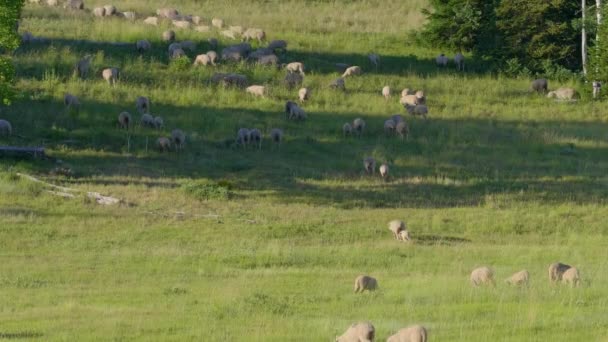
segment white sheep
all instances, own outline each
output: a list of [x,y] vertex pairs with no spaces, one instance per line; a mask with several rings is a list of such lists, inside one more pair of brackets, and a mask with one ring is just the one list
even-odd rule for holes
[[353,129],[351,124],[349,123],[345,123],[342,128],[343,134],[344,136],[351,135],[353,133]]
[[172,23],[174,27],[181,29],[190,29],[192,25],[190,21],[182,20],[173,20]]
[[411,241],[411,237],[409,232],[407,229],[399,232],[398,237],[399,237],[398,240],[400,240],[404,242],[409,242]]
[[254,40],[254,39],[260,41],[258,42],[262,42],[266,39],[266,35],[265,32],[261,29],[253,28],[248,28],[243,34],[242,32],[242,36],[245,41]]
[[250,143],[258,146],[258,149],[261,149],[262,142],[263,136],[260,130],[256,128],[250,130]]
[[310,89],[305,87],[306,88],[303,88],[299,89],[298,94],[299,99],[302,103],[310,98]]
[[296,72],[301,74],[304,75],[304,73],[305,67],[303,63],[299,62],[292,62],[287,64],[286,63],[285,67],[288,72]]
[[211,22],[213,26],[219,29],[221,29],[224,25],[224,20],[219,18],[213,18]]
[[384,130],[386,134],[391,134],[395,132],[396,125],[394,121],[395,120],[389,119],[384,122]]
[[373,325],[369,322],[360,322],[351,325],[341,336],[336,336],[335,342],[373,342],[375,338],[375,329]]
[[175,41],[176,37],[176,35],[174,31],[172,30],[166,30],[168,31],[164,31],[161,36],[162,41],[167,42],[171,42]]
[[126,11],[121,13],[122,17],[123,17],[128,20],[134,21],[135,20],[137,16],[135,12],[130,11]]
[[526,269],[521,271],[517,272],[505,280],[506,283],[512,285],[520,286],[521,285],[527,285],[529,281],[529,273]]
[[103,7],[105,12],[105,16],[112,16],[117,14],[117,9],[115,6],[111,5],[107,5]]
[[405,108],[409,114],[414,115],[419,115],[423,117],[425,120],[427,117],[428,111],[428,107],[425,105],[417,105],[415,106],[407,104],[406,103]]
[[160,17],[162,18],[173,19],[178,16],[179,16],[179,11],[173,8],[159,8],[161,9],[157,9],[156,14]]
[[428,334],[426,328],[420,325],[414,325],[401,329],[387,339],[387,342],[428,342]]
[[196,15],[195,15],[191,17],[191,22],[196,25],[198,25],[202,22],[202,18],[200,16]]
[[382,178],[386,179],[388,177],[389,169],[388,165],[386,163],[382,163],[379,168],[379,172]]
[[12,133],[12,126],[10,122],[6,120],[2,119],[0,119],[0,136],[10,136]]
[[350,66],[352,67],[348,67],[343,74],[342,77],[343,78],[350,76],[356,76],[361,75],[362,71],[362,69],[358,66]]
[[153,16],[149,17],[143,20],[144,23],[149,25],[158,26],[159,21],[157,17]]
[[160,152],[166,152],[170,151],[171,147],[171,141],[169,138],[165,137],[159,137],[157,140],[157,148],[158,148]]
[[472,286],[489,285],[494,285],[493,272],[489,267],[480,267],[475,269],[471,272],[470,279]]
[[374,174],[375,172],[376,162],[374,158],[372,157],[366,157],[363,162],[364,170],[367,174]]
[[283,130],[282,130],[278,128],[275,128],[271,130],[270,136],[272,141],[280,145],[283,139],[283,134],[284,136]]
[[373,53],[368,55],[368,58],[371,64],[376,68],[378,67],[380,60],[380,59],[379,55]]
[[548,269],[549,277],[550,281],[553,282],[561,281],[563,275],[567,270],[571,268],[571,267],[572,266],[558,262],[550,265]]
[[401,220],[393,220],[388,223],[388,228],[393,234],[396,240],[400,240],[400,232],[406,230],[407,226],[405,222]]
[[370,276],[364,275],[359,275],[355,280],[354,288],[354,292],[357,293],[365,291],[365,290],[372,291],[376,290],[378,286],[377,281],[376,279]]
[[575,267],[571,267],[563,273],[562,278],[562,282],[566,284],[570,284],[572,287],[576,287],[580,285],[580,275],[578,269]]
[[58,0],[46,0],[47,5],[50,6],[58,6]]
[[91,64],[93,57],[92,55],[85,55],[84,59],[79,60],[75,66],[75,72],[78,77],[83,78],[83,79],[87,77]]
[[456,65],[457,70],[460,71],[464,71],[464,57],[462,53],[458,52],[454,57],[454,61]]
[[400,98],[400,104],[404,105],[410,105],[415,106],[419,104],[416,95],[405,95]]
[[391,95],[391,90],[390,86],[386,85],[388,86],[384,86],[382,90],[382,95],[386,100],[390,99]]
[[401,97],[404,97],[408,95],[414,95],[414,93],[411,89],[407,88],[404,88],[401,93]]
[[101,7],[95,7],[92,12],[95,17],[104,17],[105,15],[105,8]]
[[103,79],[107,81],[109,85],[115,85],[118,80],[119,74],[119,69],[117,68],[111,67],[113,68],[107,68],[102,71],[102,75]]
[[195,66],[201,65],[206,66],[210,64],[211,64],[211,62],[209,56],[206,54],[199,54],[201,55],[197,55],[193,64]]
[[136,107],[137,111],[141,114],[148,113],[150,112],[150,100],[148,97],[140,96],[136,99]]
[[126,112],[121,112],[118,117],[118,121],[119,125],[122,129],[126,129],[128,130],[132,123],[132,119],[130,113]]
[[443,67],[447,66],[449,60],[447,56],[446,57],[443,53],[436,57],[436,64],[441,67]]
[[255,96],[262,97],[264,97],[266,93],[266,87],[261,85],[253,85],[246,88],[246,92]]
[[353,122],[353,128],[354,132],[356,132],[358,136],[361,136],[363,133],[366,127],[366,123],[363,119],[359,118],[356,118]]
[[151,43],[147,40],[143,39],[145,40],[138,40],[136,43],[136,50],[140,53],[142,53],[151,49]]
[[549,98],[555,98],[559,100],[572,100],[576,99],[580,97],[578,93],[575,89],[566,87],[562,87],[548,93],[547,96]]
[[178,129],[174,129],[171,134],[171,138],[172,142],[175,146],[176,150],[181,150],[185,145],[186,140],[186,136],[184,132],[182,130]]
[[209,50],[211,51],[207,51],[206,54],[209,58],[209,62],[213,65],[215,66],[217,61],[218,61],[218,55],[215,51]]
[[240,128],[237,133],[236,144],[245,147],[249,144],[250,140],[250,130],[246,128]]

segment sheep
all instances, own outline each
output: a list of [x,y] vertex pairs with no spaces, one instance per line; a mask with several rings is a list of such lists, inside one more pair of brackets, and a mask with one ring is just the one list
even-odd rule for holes
[[417,90],[415,94],[416,100],[416,104],[418,105],[422,105],[426,104],[426,97],[424,91],[420,90]]
[[289,72],[293,72],[294,73],[296,72],[302,74],[300,75],[304,75],[304,72],[305,68],[303,63],[299,62],[292,62],[290,63],[285,65],[285,69]]
[[132,122],[132,119],[130,113],[126,112],[121,112],[118,117],[118,122],[120,127],[128,130]]
[[304,87],[304,88],[299,89],[298,94],[299,99],[302,103],[310,98],[310,93],[311,93],[309,88]]
[[227,60],[238,62],[246,58],[251,51],[251,45],[245,43],[241,43],[224,48],[221,53],[222,59]]
[[103,7],[105,12],[105,16],[112,16],[117,14],[117,10],[115,6],[111,5],[107,5]]
[[378,67],[380,61],[380,57],[376,54],[373,53],[368,55],[368,58],[371,64],[376,68]]
[[117,68],[111,67],[113,68],[107,68],[102,71],[102,75],[103,79],[107,81],[109,85],[115,85],[118,79],[119,75],[119,69]]
[[454,57],[454,61],[456,65],[457,70],[460,71],[464,71],[464,57],[462,53],[458,52]]
[[101,7],[95,7],[92,12],[95,17],[104,17],[106,12],[105,13],[105,8]]
[[288,89],[292,89],[296,87],[296,86],[300,86],[303,82],[303,78],[302,74],[290,72],[288,72],[285,77],[284,80],[285,85]]
[[391,91],[390,86],[386,85],[388,86],[384,86],[382,90],[382,95],[386,100],[390,99],[391,95]]
[[264,97],[266,93],[266,88],[265,86],[257,85],[253,85],[246,88],[246,92],[255,96],[262,97]]
[[544,93],[548,91],[548,83],[547,79],[537,79],[533,81],[532,80],[530,88],[532,92],[533,91],[534,91],[538,93]]
[[572,266],[558,262],[550,265],[548,269],[549,276],[550,282],[556,283],[557,281],[561,281],[563,275],[567,270],[571,268],[571,267]]
[[207,25],[199,25],[195,27],[194,26],[194,30],[198,32],[205,33],[210,31],[211,29],[211,27]]
[[220,80],[220,84],[225,87],[229,87],[232,86],[240,88],[246,88],[247,86],[247,79],[245,75],[237,74],[227,74]]
[[395,127],[395,131],[397,135],[399,135],[401,139],[408,139],[409,135],[409,127],[405,121],[398,121]]
[[355,280],[354,288],[354,292],[357,293],[365,291],[365,290],[372,291],[376,290],[378,286],[377,281],[375,278],[365,275],[359,275]]
[[136,107],[137,111],[141,114],[148,113],[150,112],[150,101],[148,97],[140,96],[136,99]]
[[489,285],[494,285],[493,272],[489,267],[480,267],[475,269],[471,272],[470,279],[472,286]]
[[369,322],[360,322],[351,325],[341,336],[336,336],[335,342],[373,342],[375,337],[375,329],[373,325]]
[[517,272],[505,280],[507,284],[519,286],[520,285],[527,285],[529,280],[529,273],[526,269],[521,271]]
[[181,58],[182,57],[186,57],[186,54],[184,50],[180,48],[177,48],[171,51],[170,58],[173,59]]
[[409,232],[407,229],[399,232],[398,236],[399,236],[398,240],[400,240],[404,242],[409,242],[411,241],[411,237]]
[[356,135],[361,136],[363,133],[366,127],[366,123],[363,119],[359,118],[356,118],[353,122],[353,130],[358,134]]
[[136,19],[136,13],[131,11],[121,12],[122,17],[123,17],[128,20],[130,20],[132,21]]
[[211,22],[213,26],[219,29],[223,28],[224,24],[224,20],[219,18],[213,18]]
[[362,69],[358,66],[350,66],[352,67],[348,67],[343,74],[342,77],[343,78],[350,76],[356,76],[361,75],[362,71]]
[[400,98],[400,103],[405,106],[406,105],[410,105],[414,106],[419,104],[418,101],[418,97],[415,95],[405,95]]
[[237,133],[236,144],[245,147],[250,141],[250,130],[246,128],[240,128]]
[[397,124],[404,121],[403,117],[399,114],[395,114],[391,116],[391,120],[392,120]]
[[93,57],[92,55],[85,55],[84,59],[79,60],[75,66],[75,74],[79,77],[83,79],[87,77],[91,64]]
[[287,48],[288,43],[284,40],[274,40],[270,42],[267,47],[272,50],[281,50],[285,52]]
[[168,31],[164,31],[161,36],[162,41],[167,42],[171,42],[175,41],[176,37],[176,35],[174,31],[172,30],[166,30]]
[[258,149],[261,149],[262,139],[263,138],[262,134],[260,130],[256,128],[250,130],[250,143],[253,144],[258,145]]
[[195,66],[201,65],[206,66],[209,64],[211,64],[209,56],[206,54],[199,54],[201,55],[197,55],[193,64]]
[[155,128],[156,127],[154,117],[150,114],[146,113],[141,116],[140,122],[140,126],[145,127],[151,128]]
[[228,30],[224,30],[220,32],[222,36],[232,39],[237,39],[236,37],[236,33],[234,31]]
[[343,134],[344,136],[351,135],[353,131],[352,126],[350,123],[345,123],[342,128]]
[[209,46],[212,50],[216,50],[218,46],[218,40],[215,38],[209,38],[207,41],[209,45]]
[[412,90],[408,88],[404,88],[401,93],[401,97],[404,97],[408,95],[413,95],[415,94]]
[[285,111],[288,119],[293,120],[304,120],[308,117],[307,116],[304,110],[301,108],[295,103],[291,101],[287,101],[285,107]]
[[159,152],[166,152],[170,151],[171,147],[171,141],[169,138],[165,137],[159,137],[157,140],[157,147],[159,150]]
[[136,43],[136,50],[140,53],[142,53],[151,49],[151,43],[147,40],[143,39],[145,40],[138,40]]
[[282,132],[284,131],[278,128],[275,128],[271,130],[270,136],[272,141],[278,144],[279,144],[282,142],[284,133]]
[[6,120],[2,119],[0,119],[0,136],[10,136],[12,133],[12,126],[10,122]]
[[600,95],[602,85],[600,81],[593,81],[592,83],[593,93],[593,97],[594,99],[598,99]]
[[69,0],[64,4],[64,8],[74,10],[84,10],[84,2],[81,0]]
[[363,160],[364,171],[368,174],[374,174],[375,172],[376,163],[374,158],[372,157],[368,157]]
[[46,0],[46,4],[49,6],[58,6],[58,0]]
[[569,284],[573,287],[576,287],[580,285],[580,275],[578,269],[575,267],[571,267],[563,273],[562,278],[562,282],[565,284]]
[[395,120],[389,119],[384,122],[384,130],[386,134],[391,134],[395,132],[396,125],[394,121]]
[[229,25],[228,30],[233,32],[238,35],[242,35],[244,31],[244,28],[241,26],[235,25],[237,26],[230,26]]
[[260,57],[270,55],[274,55],[274,51],[272,49],[264,48],[258,48],[256,51],[252,52],[249,56],[249,58],[253,58],[256,59]]
[[215,51],[209,50],[211,51],[207,51],[206,54],[208,56],[209,60],[210,63],[215,66],[217,61],[218,61],[218,55]]
[[242,33],[242,36],[245,41],[253,40],[253,39],[257,40],[261,43],[262,42],[266,39],[266,35],[264,31],[261,29],[253,28],[249,28]]
[[173,19],[179,16],[179,12],[176,9],[172,8],[161,8],[156,10],[156,15],[162,18]]
[[193,52],[196,50],[197,46],[195,42],[188,40],[180,42],[181,48],[186,50],[186,49],[192,52]]
[[162,117],[158,116],[157,115],[154,119],[154,125],[156,129],[160,129],[164,127],[164,121]]
[[385,179],[388,177],[389,169],[388,165],[385,163],[383,163],[379,168],[379,172],[382,178]]
[[150,16],[152,17],[148,17],[142,21],[146,24],[156,26],[158,26],[158,22],[159,22],[158,18],[154,16]]
[[409,114],[414,115],[419,115],[423,117],[425,120],[427,117],[428,111],[428,107],[425,105],[418,105],[414,106],[407,104],[406,103],[405,108]]
[[427,342],[428,338],[428,334],[426,328],[420,325],[414,325],[401,329],[387,339],[387,342]]
[[443,67],[447,66],[449,58],[442,53],[440,55],[436,57],[436,62],[437,66]]
[[183,148],[185,144],[186,138],[186,136],[182,130],[178,129],[174,129],[171,134],[171,139],[176,148],[176,150],[179,150]]
[[67,93],[64,97],[64,106],[65,104],[67,110],[74,110],[78,111],[80,106],[80,102],[78,98],[75,96],[71,94]]
[[330,88],[344,91],[346,90],[345,87],[345,83],[344,79],[340,77],[340,78],[335,79],[329,86]]
[[400,232],[406,230],[407,230],[407,226],[405,222],[401,220],[393,220],[388,223],[388,228],[393,234],[396,240],[400,240]]
[[547,95],[548,98],[555,98],[559,100],[574,100],[580,97],[576,90],[572,88],[563,87],[561,88],[556,89],[558,90],[550,91]]
[[192,16],[190,21],[194,24],[197,25],[198,25],[202,22],[202,18],[200,16],[196,15],[194,16]]
[[[268,55],[265,55],[259,56],[258,55],[256,63],[259,65],[268,66],[275,66],[279,63],[279,59],[276,55],[272,54]],[[256,58],[251,56],[250,56],[249,58]]]
[[184,20],[173,20],[172,23],[174,27],[181,29],[190,29],[192,25],[191,22]]
[[214,84],[218,84],[229,74],[223,73],[214,73],[209,81]]

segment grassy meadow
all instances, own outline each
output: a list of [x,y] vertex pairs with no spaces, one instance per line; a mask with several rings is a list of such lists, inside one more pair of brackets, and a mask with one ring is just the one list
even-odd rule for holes
[[[297,99],[297,91],[283,87],[284,70],[235,63],[196,68],[169,61],[161,35],[169,23],[155,27],[118,18],[93,19],[91,14],[27,4],[20,29],[50,40],[23,45],[15,52],[19,96],[11,107],[0,108],[0,118],[11,121],[14,135],[0,138],[0,145],[45,146],[50,161],[0,157],[0,339],[55,341],[128,340],[168,341],[331,341],[355,321],[370,320],[380,342],[399,329],[416,322],[429,328],[429,341],[608,341],[608,136],[608,107],[605,101],[592,101],[581,83],[549,81],[549,87],[575,86],[583,95],[576,103],[558,102],[527,92],[530,80],[491,75],[470,61],[465,73],[435,67],[434,58],[441,51],[415,46],[407,33],[423,24],[424,0],[352,1],[193,1],[127,0],[114,4],[122,11],[132,10],[144,17],[164,6],[173,6],[185,13],[224,18],[229,25],[262,27],[270,39],[285,39],[290,43],[281,61],[303,61],[307,69],[303,85],[312,89],[312,98],[302,105],[309,117],[304,123],[285,120],[284,101]],[[129,136],[115,124],[119,112],[128,111],[137,119],[135,100],[140,94],[151,98],[152,113],[164,117],[165,128],[159,131],[136,127]],[[250,84],[266,84],[270,95],[256,99],[242,90],[212,86],[208,81],[215,71],[247,74]],[[556,260],[578,266],[583,282],[579,288],[549,284],[547,266]],[[427,120],[407,115],[398,100],[402,88],[425,90],[430,114]],[[177,39],[198,42],[197,53],[187,52],[191,59],[209,49],[207,38],[218,37],[221,48],[234,43],[213,30],[207,33],[176,29]],[[184,151],[160,154],[153,148],[155,139],[178,127],[188,135]],[[347,79],[345,93],[334,91],[327,85],[339,75],[332,65],[339,62],[362,66],[364,75]],[[233,142],[239,127],[259,128],[266,136],[261,150],[237,147]],[[383,133],[384,120],[399,112],[411,126],[407,141]],[[483,264],[494,268],[497,287],[471,288],[470,271]],[[411,245],[395,241],[386,226],[391,219],[405,219],[415,241]],[[367,155],[390,166],[390,179],[364,175],[362,161]],[[379,291],[354,295],[352,282],[361,273],[378,278]],[[18,175],[27,174],[78,191],[76,198],[55,197],[48,187]],[[93,69],[86,81],[71,76],[74,64],[87,53],[94,54]],[[342,125],[360,116],[368,123],[362,138],[342,136]],[[528,288],[508,287],[502,280],[525,267],[532,276]],[[86,190],[122,198],[121,205],[101,206],[85,198]],[[83,104],[78,113],[65,112],[62,100],[66,91],[78,96]],[[120,67],[119,85],[111,88],[100,76],[102,68]],[[154,49],[140,56],[130,44],[141,38],[150,40]],[[277,147],[266,137],[275,126],[285,130],[285,142]],[[369,65],[367,54],[374,52],[382,56],[379,68]],[[394,90],[388,102],[380,94],[386,84]],[[88,9],[108,2],[85,1]]]

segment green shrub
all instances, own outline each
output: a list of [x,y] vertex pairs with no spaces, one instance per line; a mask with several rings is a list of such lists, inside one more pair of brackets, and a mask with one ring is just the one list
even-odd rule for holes
[[208,180],[193,180],[182,184],[181,188],[186,194],[199,200],[228,200],[231,196],[231,192],[232,184],[227,181],[222,181],[216,182]]

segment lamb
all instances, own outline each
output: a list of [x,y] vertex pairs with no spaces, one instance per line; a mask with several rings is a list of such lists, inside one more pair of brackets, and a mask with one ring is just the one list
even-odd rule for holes
[[385,179],[388,177],[389,169],[388,165],[385,163],[383,163],[379,168],[379,172],[382,178]]
[[250,143],[259,145],[258,146],[258,149],[261,149],[262,139],[263,138],[262,134],[260,130],[256,128],[253,128],[255,129],[250,130]]
[[360,118],[356,118],[353,122],[353,130],[358,134],[356,135],[361,136],[364,131],[366,127],[366,124],[364,120]]
[[358,66],[350,66],[352,67],[348,67],[343,74],[342,77],[343,78],[350,76],[356,76],[361,75],[362,71],[360,67]]
[[562,280],[563,275],[567,270],[571,268],[571,266],[566,264],[563,264],[559,262],[550,265],[548,270],[550,282],[554,283]]
[[130,113],[126,112],[121,112],[118,117],[118,122],[121,128],[126,129],[128,130],[132,122],[132,119]]
[[418,105],[422,105],[426,104],[426,99],[424,91],[420,90],[417,90],[415,94],[416,100],[416,104]]
[[246,92],[255,96],[264,97],[266,93],[266,88],[265,86],[257,85],[253,85],[246,88]]
[[579,96],[578,92],[574,89],[572,88],[562,87],[554,91],[550,91],[547,95],[548,98],[555,98],[559,100],[573,100],[578,98]]
[[457,70],[460,71],[464,71],[464,57],[462,53],[458,52],[454,57],[454,61],[456,65]]
[[271,130],[270,136],[272,141],[278,144],[279,144],[282,142],[283,138],[283,130],[282,130],[278,128],[275,128]]
[[351,325],[341,336],[335,338],[335,342],[373,342],[375,337],[375,329],[373,325],[369,322],[360,322]]
[[152,115],[145,113],[147,114],[143,114],[140,120],[140,126],[145,127],[151,128],[155,128],[156,127],[154,118]]
[[400,233],[407,230],[407,226],[405,222],[400,220],[393,220],[388,223],[388,228],[393,234],[396,240],[400,240]]
[[371,64],[376,68],[378,67],[380,61],[380,57],[376,54],[372,54],[374,53],[368,55],[368,58]]
[[117,14],[117,10],[115,6],[111,5],[107,5],[103,7],[105,12],[105,16],[112,16]]
[[364,170],[367,174],[374,174],[375,172],[376,163],[374,158],[370,157],[366,157],[363,162]]
[[310,97],[310,89],[308,88],[301,88],[298,92],[298,96],[300,101],[303,102],[309,99]]
[[79,77],[83,79],[87,77],[90,67],[93,56],[91,55],[85,55],[85,57],[77,62],[76,66],[75,67],[75,74]]
[[181,29],[190,29],[192,25],[191,22],[184,20],[173,20],[172,23],[174,27]]
[[176,37],[176,35],[174,31],[172,30],[168,30],[163,32],[161,37],[162,41],[167,42],[171,42],[175,41]]
[[420,325],[415,325],[401,329],[395,334],[391,336],[387,340],[387,342],[427,342],[428,336],[426,328]]
[[288,119],[297,120],[304,120],[307,118],[306,114],[303,109],[299,107],[296,103],[291,101],[287,101],[285,107],[285,112],[287,116]]
[[159,8],[161,9],[157,9],[156,14],[160,17],[162,18],[173,19],[179,16],[179,12],[176,9],[172,8]]
[[156,129],[160,129],[164,127],[164,121],[162,117],[158,116],[154,118],[154,125]]
[[119,69],[117,68],[111,67],[113,68],[107,68],[102,71],[102,75],[103,79],[107,81],[109,85],[115,85],[118,79],[119,75]]
[[267,47],[272,50],[281,50],[285,52],[287,48],[288,43],[284,40],[274,40],[270,42]]
[[523,285],[528,285],[529,277],[529,273],[527,270],[523,270],[513,274],[512,276],[505,280],[506,283],[512,285],[518,286]]
[[372,291],[376,290],[378,286],[377,284],[377,280],[375,278],[365,275],[359,275],[355,280],[354,288],[354,292],[357,293],[365,291],[365,290]]
[[211,50],[209,51],[207,51],[206,55],[208,56],[209,60],[210,63],[215,66],[218,59],[218,56],[216,52]]
[[414,106],[407,104],[406,103],[405,108],[411,115],[418,115],[422,116],[425,120],[427,117],[428,111],[428,107],[425,105],[418,105]]
[[182,130],[178,129],[174,129],[171,134],[171,139],[176,148],[176,150],[179,150],[183,148],[185,144],[186,138],[186,136]]
[[294,62],[287,64],[285,67],[288,72],[293,72],[293,73],[297,72],[301,74],[302,75],[304,75],[304,70],[305,68],[303,63],[299,62]]
[[384,130],[386,134],[391,134],[395,132],[396,125],[394,121],[391,119],[389,119],[384,122]]
[[329,87],[333,89],[337,89],[340,90],[345,91],[345,82],[343,78],[338,78],[331,83],[330,83]]
[[245,147],[250,141],[250,130],[246,128],[240,128],[237,133],[236,144]]
[[382,94],[383,96],[386,100],[390,99],[391,95],[391,90],[389,86],[384,86],[382,90]]
[[396,124],[395,129],[395,131],[397,135],[399,135],[401,139],[408,139],[409,135],[409,127],[405,121],[400,121]]
[[101,7],[95,7],[92,12],[95,17],[104,17],[105,15],[105,8]]
[[349,123],[345,123],[342,128],[343,134],[344,136],[348,135],[351,135],[353,130],[351,124]]
[[12,126],[10,122],[6,120],[2,119],[0,119],[0,136],[10,136],[12,133]]
[[139,96],[136,101],[136,107],[137,111],[141,114],[148,113],[150,112],[150,101],[148,97],[140,96]]
[[285,77],[284,80],[285,85],[288,89],[292,89],[296,87],[296,86],[300,86],[303,82],[303,78],[302,74],[292,72],[288,72]]
[[64,103],[68,111],[70,110],[74,110],[78,111],[80,106],[80,104],[79,99],[75,96],[71,94],[67,93],[64,97]]
[[576,287],[580,285],[580,275],[578,269],[575,267],[571,267],[563,273],[562,278],[562,282],[565,284],[569,284],[573,287]]
[[236,37],[236,33],[234,31],[228,30],[224,30],[220,32],[222,36],[232,39],[237,39]]
[[154,16],[150,16],[152,17],[148,17],[142,21],[146,24],[156,26],[158,26],[158,18]]
[[213,26],[219,29],[221,29],[224,25],[224,20],[219,18],[213,18],[211,22]]
[[470,276],[470,281],[473,286],[488,285],[494,285],[493,272],[489,267],[480,267],[473,270]]
[[197,55],[194,62],[194,66],[196,66],[201,65],[206,66],[211,63],[209,56],[206,54],[199,54],[201,55]]
[[144,39],[145,40],[138,40],[136,43],[136,50],[140,53],[142,53],[151,49],[151,45],[149,41]]
[[166,152],[170,151],[171,145],[171,141],[169,138],[165,137],[159,137],[157,140],[157,146],[159,150],[159,152]]
[[261,43],[262,42],[266,39],[266,35],[264,31],[262,29],[252,28],[248,28],[242,35],[243,39],[246,41],[253,40],[253,39],[257,40]]
[[443,67],[447,66],[448,62],[448,57],[446,56],[443,53],[436,57],[436,62],[437,66]]
[[547,79],[537,79],[533,81],[532,80],[530,88],[532,91],[536,91],[538,93],[544,93],[548,91],[548,83]]

